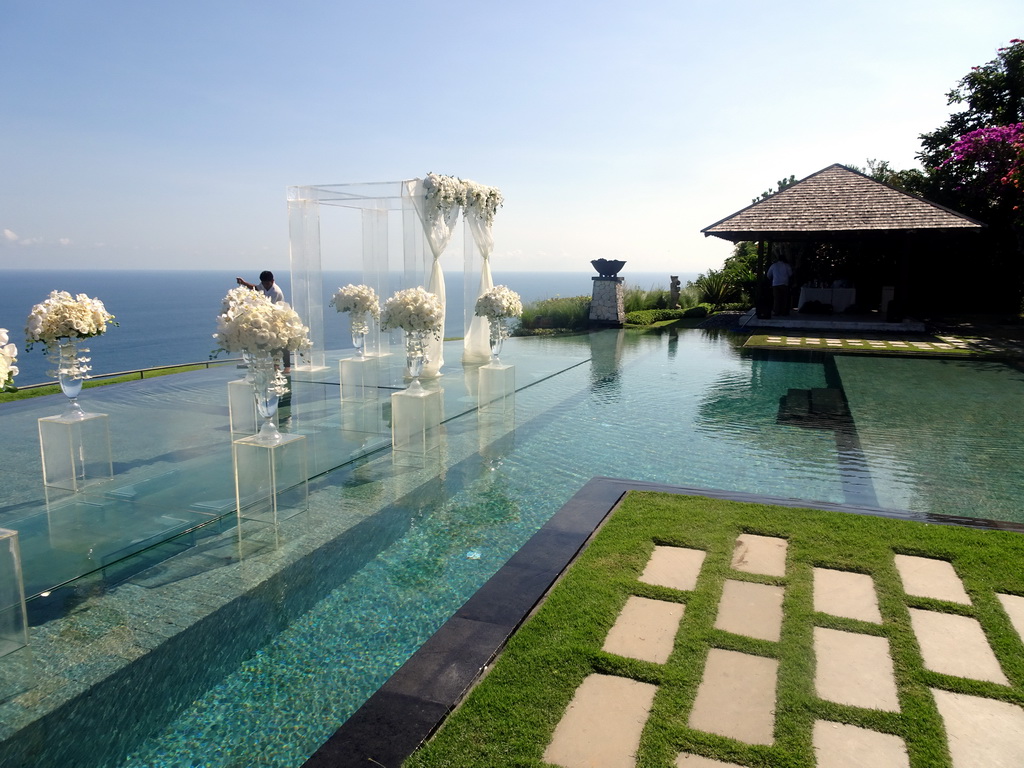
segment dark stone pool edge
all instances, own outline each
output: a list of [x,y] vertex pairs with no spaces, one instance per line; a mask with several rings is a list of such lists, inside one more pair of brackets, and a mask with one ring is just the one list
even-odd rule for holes
[[435,732],[500,653],[508,639],[539,604],[629,490],[650,491],[797,508],[809,508],[940,524],[1024,532],[1023,524],[971,518],[895,511],[866,507],[635,481],[597,476],[588,482],[447,622],[303,764],[303,768],[365,768],[369,766],[396,768]]

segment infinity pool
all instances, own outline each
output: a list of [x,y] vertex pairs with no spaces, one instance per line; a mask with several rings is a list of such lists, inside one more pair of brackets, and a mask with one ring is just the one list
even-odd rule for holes
[[[90,609],[35,627],[33,637],[88,630],[87,621],[100,622],[105,636],[125,634],[110,653],[134,661],[50,713],[47,737],[67,746],[65,764],[88,766],[298,766],[591,477],[599,475],[807,500],[1023,522],[1024,475],[1018,466],[1024,425],[1024,374],[1004,365],[945,360],[743,351],[739,335],[691,331],[658,335],[611,331],[535,342],[539,347],[586,361],[518,391],[514,414],[482,416],[472,411],[446,422],[443,467],[410,470],[395,467],[388,452],[377,452],[313,481],[309,510],[274,529],[243,536],[229,529],[84,601]],[[176,631],[156,626],[178,601],[207,605],[199,620]],[[152,603],[154,627],[126,631],[123,614]],[[82,745],[82,725],[120,729],[117,737]],[[510,340],[507,363],[531,349],[536,340]],[[74,680],[73,663],[47,658],[45,664],[67,664],[64,677]]]

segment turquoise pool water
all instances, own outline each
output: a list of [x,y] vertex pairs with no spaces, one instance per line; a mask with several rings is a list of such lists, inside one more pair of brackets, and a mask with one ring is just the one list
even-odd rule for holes
[[[310,521],[332,514],[353,514],[364,526],[358,535],[299,560],[260,610],[278,614],[276,629],[256,644],[245,624],[214,626],[226,653],[236,638],[250,644],[237,664],[181,656],[181,667],[203,664],[218,671],[197,695],[178,701],[175,674],[153,680],[151,698],[178,702],[145,722],[119,755],[97,755],[93,766],[298,766],[588,479],[600,475],[820,501],[1023,522],[1024,476],[1017,465],[1024,427],[1020,406],[1024,375],[1008,366],[952,361],[742,352],[735,335],[689,331],[659,336],[612,332],[545,342],[554,348],[583,352],[591,359],[517,393],[515,422],[496,418],[481,423],[474,412],[451,420],[446,427],[449,462],[439,474],[409,487],[398,499],[379,506],[383,485],[400,479],[386,454],[373,455],[319,479],[312,489]],[[313,583],[333,585],[312,604],[304,597]],[[297,537],[306,523],[301,515],[289,522]],[[515,363],[516,342],[505,353]]]

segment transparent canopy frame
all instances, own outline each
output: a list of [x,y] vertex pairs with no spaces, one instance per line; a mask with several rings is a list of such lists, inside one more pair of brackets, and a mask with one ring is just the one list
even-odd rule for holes
[[[396,290],[425,285],[432,258],[418,214],[408,191],[416,179],[398,181],[290,187],[287,193],[292,293],[291,304],[310,329],[311,349],[303,355],[300,366],[312,369],[325,367],[324,323],[333,321],[334,309],[324,306],[323,270],[357,271],[362,273],[362,283],[375,289],[382,303]],[[443,258],[451,261],[462,251],[466,302],[466,329],[472,317],[481,259],[470,234],[457,226]],[[393,345],[403,345],[402,333],[383,334],[374,326],[366,341],[366,353],[372,355],[388,352]]]

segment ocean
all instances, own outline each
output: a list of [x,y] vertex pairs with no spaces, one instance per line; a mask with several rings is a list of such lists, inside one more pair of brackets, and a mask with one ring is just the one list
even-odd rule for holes
[[[26,352],[24,334],[25,320],[33,305],[44,300],[53,289],[85,294],[101,300],[120,324],[86,343],[91,352],[93,375],[189,362],[206,361],[217,346],[212,338],[224,294],[235,286],[236,271],[108,271],[4,270],[5,296],[12,297],[0,306],[0,328],[7,328],[19,351],[17,385],[22,386],[53,380],[47,372],[51,367],[41,344]],[[593,273],[581,272],[524,273],[494,271],[494,284],[505,284],[520,294],[524,303],[560,296],[591,295]],[[360,272],[323,271],[325,349],[349,348],[348,326],[327,303],[339,286],[363,281]],[[463,271],[445,272],[447,302],[446,337],[463,336]],[[628,286],[668,288],[670,274],[626,271],[621,274]],[[290,275],[277,274],[287,301],[290,297]],[[678,273],[683,285],[697,277],[697,273]],[[251,282],[257,282],[257,273],[240,275]]]

